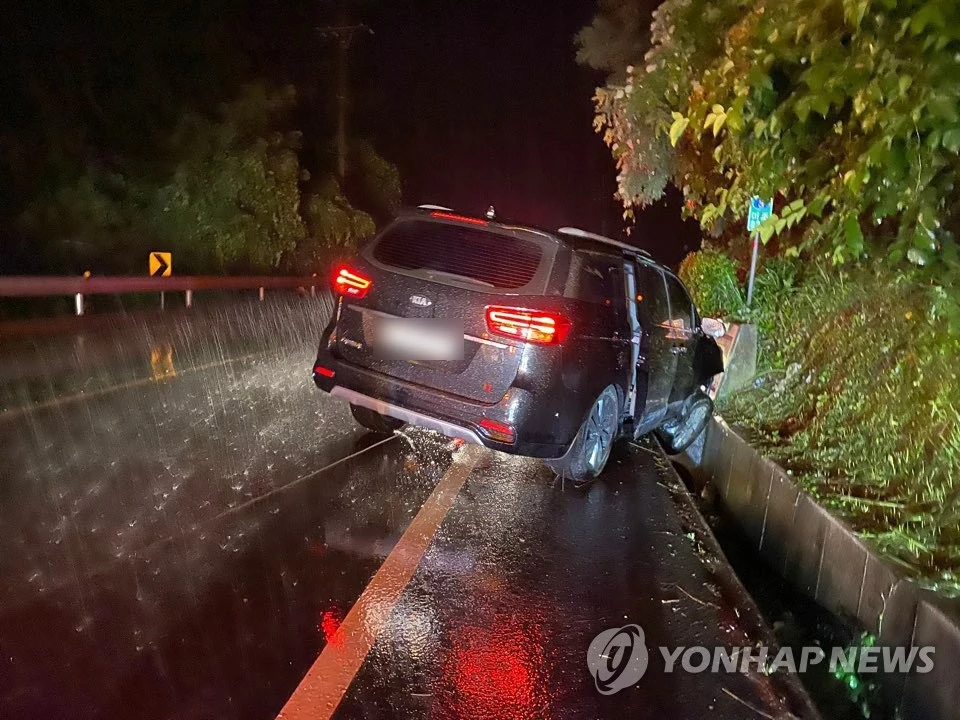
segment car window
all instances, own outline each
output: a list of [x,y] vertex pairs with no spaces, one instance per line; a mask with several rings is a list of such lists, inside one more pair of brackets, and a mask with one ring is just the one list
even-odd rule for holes
[[594,256],[578,253],[574,265],[573,291],[572,296],[590,303],[599,304],[609,304],[616,298],[622,297],[622,260],[612,258],[608,255]]
[[666,327],[670,320],[670,315],[663,275],[657,268],[639,262],[636,266],[637,278],[637,306],[639,318],[642,326],[648,328],[655,326]]
[[444,277],[459,278],[484,286],[501,289],[518,289],[530,283],[538,270],[543,254],[541,247],[534,242],[484,229],[444,223],[412,220],[396,224],[378,239],[373,249],[373,257],[384,265],[405,270],[422,271],[442,283]]
[[666,279],[670,304],[670,322],[671,330],[667,333],[670,338],[679,340],[686,339],[693,330],[693,306],[685,289],[676,277],[666,274]]

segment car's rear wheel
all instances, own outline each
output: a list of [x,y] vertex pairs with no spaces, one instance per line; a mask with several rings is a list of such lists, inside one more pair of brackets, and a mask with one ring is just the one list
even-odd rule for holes
[[615,387],[611,385],[603,390],[593,405],[588,416],[564,457],[556,460],[547,461],[547,465],[558,475],[578,481],[585,481],[595,478],[601,474],[609,458],[612,446],[618,436],[620,414],[619,397]]
[[354,418],[360,425],[373,432],[381,434],[391,434],[404,425],[403,421],[387,416],[381,414],[367,408],[351,404],[350,406],[351,412]]
[[688,399],[680,416],[664,423],[657,431],[657,436],[667,453],[671,455],[679,454],[692,444],[705,428],[713,412],[713,403],[709,396],[699,390]]

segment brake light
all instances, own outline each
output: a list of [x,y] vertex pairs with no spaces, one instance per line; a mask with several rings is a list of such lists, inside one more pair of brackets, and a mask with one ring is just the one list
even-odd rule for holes
[[485,226],[489,224],[487,221],[477,218],[444,212],[432,212],[430,217],[441,219],[451,220],[464,222],[477,225]]
[[356,298],[363,298],[367,293],[372,284],[372,280],[347,267],[341,267],[335,273],[333,282],[334,290],[340,294]]
[[571,327],[570,320],[557,313],[496,306],[488,306],[486,310],[486,323],[490,332],[538,344],[559,344],[566,338]]
[[500,442],[509,443],[513,443],[515,439],[515,432],[512,426],[484,418],[479,423],[482,432],[489,438]]
[[325,367],[317,364],[314,368],[314,373],[317,375],[328,378],[333,378],[336,374],[334,370]]

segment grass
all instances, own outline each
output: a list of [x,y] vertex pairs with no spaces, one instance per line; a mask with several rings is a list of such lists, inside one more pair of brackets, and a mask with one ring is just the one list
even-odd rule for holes
[[956,292],[922,279],[922,275],[860,270],[846,273],[816,268],[799,282],[779,283],[762,298],[754,318],[761,327],[761,373],[752,387],[722,400],[719,408],[727,420],[747,428],[753,445],[786,468],[813,495],[890,558],[926,584],[949,594],[960,594],[960,385],[960,309]]

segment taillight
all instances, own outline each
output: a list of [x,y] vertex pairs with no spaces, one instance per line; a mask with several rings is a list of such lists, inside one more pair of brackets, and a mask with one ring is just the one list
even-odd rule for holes
[[334,370],[325,367],[317,364],[314,368],[314,373],[317,375],[328,378],[333,378],[336,374]]
[[486,311],[486,323],[490,332],[538,344],[559,344],[565,339],[571,327],[570,321],[560,314],[549,312],[497,306],[487,306]]
[[445,212],[441,212],[432,212],[431,217],[439,219],[443,219],[463,222],[483,226],[489,225],[488,221],[476,218]]
[[496,441],[507,443],[513,443],[515,439],[515,432],[512,426],[484,418],[479,423],[480,428],[484,435]]
[[336,272],[334,276],[333,283],[334,290],[340,294],[356,298],[363,298],[367,293],[372,284],[372,280],[347,267],[341,267]]

